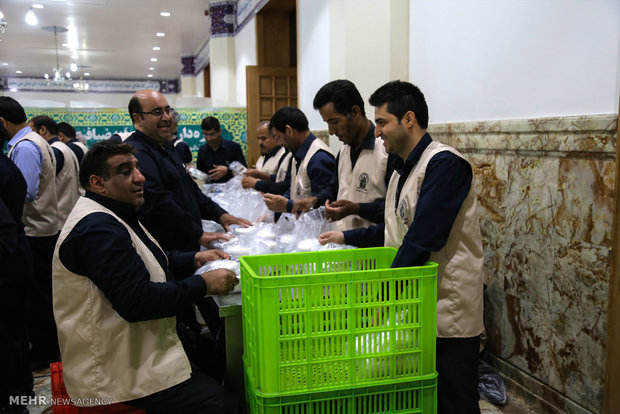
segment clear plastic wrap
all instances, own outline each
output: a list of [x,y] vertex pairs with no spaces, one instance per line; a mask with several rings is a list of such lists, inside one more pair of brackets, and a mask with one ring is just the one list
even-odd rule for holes
[[[237,278],[240,278],[240,264],[238,260],[216,260],[207,263],[195,271],[198,274],[202,274],[214,270],[221,269],[225,269],[232,270],[235,274]],[[240,283],[235,286],[235,287],[232,293],[236,292],[240,292]]]
[[260,222],[273,222],[273,213],[267,207],[260,193],[252,189],[243,189],[241,185],[242,176],[238,176],[233,178],[219,187],[217,192],[205,193],[230,214],[249,220],[255,223]]

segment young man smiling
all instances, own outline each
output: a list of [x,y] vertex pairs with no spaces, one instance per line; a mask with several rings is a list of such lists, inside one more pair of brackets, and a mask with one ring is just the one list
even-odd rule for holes
[[320,235],[320,243],[335,242],[365,247],[383,245],[399,248],[391,267],[419,266],[430,260],[438,263],[437,328],[436,364],[438,373],[438,404],[440,414],[479,414],[478,397],[478,363],[479,337],[483,330],[483,252],[478,215],[473,169],[465,157],[453,148],[433,140],[428,132],[428,108],[423,94],[417,87],[407,82],[394,81],[381,86],[370,98],[370,102],[375,108],[375,135],[382,138],[387,152],[399,156],[387,191],[385,209],[385,224],[344,232],[332,231]]

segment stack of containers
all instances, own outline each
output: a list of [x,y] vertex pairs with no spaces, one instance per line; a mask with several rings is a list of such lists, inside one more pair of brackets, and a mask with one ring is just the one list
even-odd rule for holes
[[242,302],[246,398],[253,414],[320,414],[417,413],[432,414],[436,412],[437,382],[435,363],[437,263],[428,263],[422,267],[390,268],[397,249],[383,247],[379,248],[251,256],[241,257]]

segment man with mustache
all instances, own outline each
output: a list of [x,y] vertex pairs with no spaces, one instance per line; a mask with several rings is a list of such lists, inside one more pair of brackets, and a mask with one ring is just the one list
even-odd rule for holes
[[336,228],[343,230],[365,227],[375,223],[383,223],[385,193],[394,168],[395,154],[388,157],[381,139],[375,137],[375,126],[366,116],[362,96],[351,81],[341,79],[327,83],[316,94],[313,103],[314,108],[318,110],[327,125],[331,135],[336,135],[343,144],[337,156],[338,172],[331,183],[331,200],[325,202],[325,214],[327,218],[335,221]]
[[103,140],[94,145],[82,160],[79,182],[86,190],[70,214],[60,234],[53,262],[53,286],[54,308],[62,357],[64,383],[70,397],[83,401],[77,405],[100,405],[93,398],[109,399],[114,403],[124,402],[144,409],[151,413],[234,413],[236,403],[225,396],[223,388],[214,380],[191,365],[177,335],[175,316],[180,310],[208,294],[228,294],[239,281],[231,270],[220,269],[176,280],[171,273],[186,273],[213,259],[208,252],[166,254],[138,219],[138,210],[144,202],[144,179],[130,145]]
[[217,221],[228,230],[230,225],[235,224],[246,226],[252,224],[246,220],[232,216],[210,199],[204,195],[188,174],[177,155],[163,144],[169,140],[171,132],[172,110],[162,93],[152,90],[143,90],[138,92],[131,98],[128,109],[136,130],[125,142],[136,148],[136,157],[140,163],[142,172],[146,179],[145,188],[145,202],[140,211],[141,221],[162,245],[165,250],[197,251],[201,245],[207,247],[215,240],[224,236],[202,231],[201,219]]
[[[231,215],[204,194],[189,175],[181,159],[168,143],[171,133],[172,109],[163,95],[155,90],[142,90],[135,93],[128,104],[128,110],[134,124],[135,132],[124,141],[137,149],[135,155],[139,162],[141,171],[146,179],[144,186],[144,203],[140,210],[140,220],[166,251],[178,250],[188,252],[197,252],[201,246],[209,247],[212,242],[218,239],[228,239],[227,234],[203,232],[201,219],[217,221],[228,230],[230,225],[249,226],[252,222]],[[199,301],[197,305],[213,336],[217,339],[222,324],[219,317],[218,308],[213,299],[209,297]],[[179,315],[179,319],[196,332],[200,332],[193,307],[189,307]],[[221,373],[215,373],[212,369],[201,364],[201,368],[208,370],[218,378]],[[213,358],[212,362],[220,362],[219,358]]]
[[269,121],[266,120],[261,122],[257,128],[257,140],[262,154],[256,164],[256,169],[249,169],[245,171],[242,181],[243,188],[253,188],[264,193],[280,194],[284,194],[289,187],[290,179],[290,161],[292,154],[286,150],[272,134],[269,128]]

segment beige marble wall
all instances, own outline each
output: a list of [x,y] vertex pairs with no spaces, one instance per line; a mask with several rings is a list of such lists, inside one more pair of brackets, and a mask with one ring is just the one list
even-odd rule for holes
[[485,275],[488,286],[485,297],[485,321],[489,339],[487,350],[505,362],[546,385],[568,400],[574,412],[602,412],[603,404],[607,302],[614,203],[616,127],[617,115],[592,116],[430,125],[429,131],[434,138],[457,148],[469,158],[475,167],[481,224],[485,250]]

